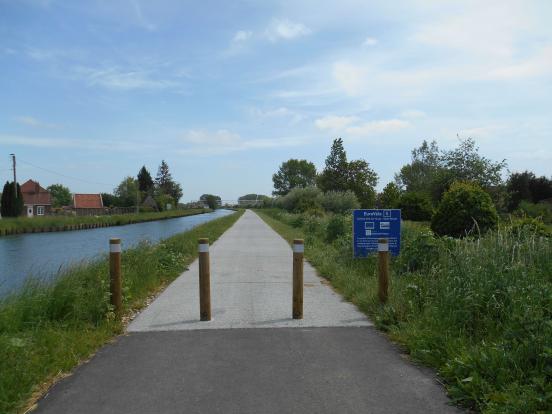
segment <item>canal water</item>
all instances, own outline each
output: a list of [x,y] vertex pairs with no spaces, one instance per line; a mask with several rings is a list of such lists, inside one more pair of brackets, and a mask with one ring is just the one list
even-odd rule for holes
[[108,252],[108,245],[110,237],[118,237],[122,239],[122,250],[135,246],[142,241],[156,242],[204,223],[234,213],[230,210],[219,209],[214,212],[178,218],[103,228],[75,231],[16,235],[0,237],[0,295],[4,295],[8,292],[17,289],[27,277],[32,276],[46,279],[54,277],[59,270],[76,263],[95,259]]

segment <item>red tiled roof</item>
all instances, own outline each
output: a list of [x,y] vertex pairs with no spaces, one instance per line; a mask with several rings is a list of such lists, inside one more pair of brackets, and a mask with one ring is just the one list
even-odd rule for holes
[[22,185],[21,186],[21,191],[23,196],[24,204],[27,205],[52,205],[51,197],[50,193],[45,189],[40,186],[39,183],[32,180],[29,180]]
[[74,208],[103,208],[103,202],[100,194],[73,194],[73,204]]

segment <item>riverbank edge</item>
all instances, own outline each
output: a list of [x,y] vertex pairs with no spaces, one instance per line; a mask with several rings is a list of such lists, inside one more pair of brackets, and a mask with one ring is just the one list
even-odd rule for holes
[[[212,244],[242,216],[244,209],[229,215],[215,219],[153,245],[145,244],[136,248],[125,250],[122,257],[123,267],[124,316],[122,322],[115,322],[109,300],[109,264],[107,258],[84,264],[66,272],[51,284],[37,282],[36,286],[30,285],[28,293],[23,292],[0,301],[0,370],[4,373],[0,378],[0,397],[8,399],[0,402],[0,412],[13,413],[26,413],[33,410],[38,400],[58,381],[71,373],[77,366],[87,362],[104,344],[117,340],[118,336],[125,333],[125,327],[135,315],[158,295],[197,258],[197,239],[206,236]],[[96,310],[91,308],[99,308],[101,314],[99,320],[94,320]],[[80,303],[87,305],[92,309],[78,309]],[[156,264],[151,263],[153,257]],[[9,329],[11,323],[14,329]]]
[[[29,220],[34,222],[32,227],[18,227],[16,222],[14,226],[8,227],[12,219],[8,218],[0,220],[0,237],[5,236],[21,234],[69,231],[83,230],[126,225],[147,222],[164,220],[208,213],[213,210],[207,209],[190,209],[188,210],[174,210],[166,212],[153,213],[145,213],[118,215],[68,217],[22,218],[18,218],[14,220]],[[51,224],[47,223],[35,223],[40,220],[69,221],[72,223]]]

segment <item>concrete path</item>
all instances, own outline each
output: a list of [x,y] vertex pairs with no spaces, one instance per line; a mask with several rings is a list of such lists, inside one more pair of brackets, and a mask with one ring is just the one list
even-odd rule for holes
[[76,369],[74,374],[56,384],[38,404],[38,413],[144,413],[456,413],[460,411],[449,406],[447,398],[430,371],[413,365],[351,305],[346,303],[317,277],[310,266],[305,267],[305,320],[291,321],[291,248],[255,214],[249,211],[211,248],[212,278],[212,299],[215,321],[198,323],[197,282],[197,262],[180,277],[129,326],[129,334],[102,348],[90,362]]
[[351,304],[345,301],[322,280],[307,262],[304,266],[304,320],[291,320],[292,304],[292,251],[289,245],[262,220],[248,209],[236,224],[230,229],[210,248],[212,321],[199,322],[198,267],[197,260],[146,309],[128,327],[128,332],[200,329],[289,327],[371,326],[371,322]]

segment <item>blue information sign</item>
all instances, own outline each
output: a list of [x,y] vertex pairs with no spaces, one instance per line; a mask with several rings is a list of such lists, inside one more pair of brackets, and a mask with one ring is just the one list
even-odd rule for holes
[[388,239],[389,247],[389,251],[395,256],[399,254],[400,250],[401,209],[369,209],[361,210],[353,210],[353,250],[355,258],[362,258],[366,257],[371,253],[378,252],[378,240],[383,238]]

